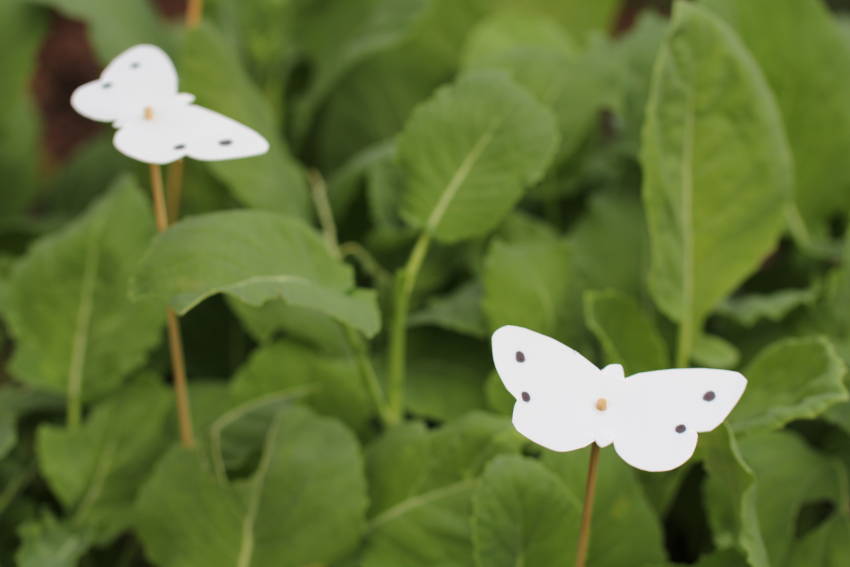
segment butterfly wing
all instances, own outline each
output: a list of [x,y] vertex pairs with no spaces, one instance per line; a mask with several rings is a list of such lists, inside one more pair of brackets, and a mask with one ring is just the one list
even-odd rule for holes
[[743,375],[735,371],[697,368],[664,370],[640,373],[627,378],[616,412],[614,447],[620,457],[635,468],[657,472],[671,470],[683,464],[692,456],[697,444],[698,433],[713,430],[726,418],[743,394],[747,382]]
[[149,119],[134,120],[125,124],[115,133],[114,144],[118,150],[129,157],[146,163],[165,164],[184,157],[205,161],[217,161],[249,157],[266,153],[270,147],[267,140],[254,130],[221,114],[197,105],[175,103],[153,108],[153,116]]
[[503,326],[492,335],[492,351],[495,367],[506,388],[516,399],[513,415],[513,424],[521,434],[538,444],[555,451],[569,451],[583,447],[594,441],[596,429],[594,404],[600,370],[578,353],[554,339],[524,328],[513,326]]
[[110,62],[101,74],[100,78],[80,86],[71,95],[71,105],[79,114],[96,121],[121,123],[126,120],[142,117],[146,106],[159,105],[177,96],[178,78],[173,62],[163,50],[154,45],[142,44],[127,49]]

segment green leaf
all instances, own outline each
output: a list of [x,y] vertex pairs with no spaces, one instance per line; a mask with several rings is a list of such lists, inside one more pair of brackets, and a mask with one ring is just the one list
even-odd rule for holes
[[366,490],[358,444],[350,432],[333,420],[316,417],[302,407],[282,410],[267,433],[262,457],[252,477],[227,484],[219,481],[203,468],[197,454],[182,449],[176,450],[164,458],[140,495],[137,510],[137,528],[148,559],[160,567],[249,567],[271,565],[298,567],[309,564],[328,564],[347,555],[360,540],[366,507]]
[[783,339],[762,350],[743,372],[748,380],[747,388],[729,420],[736,431],[767,430],[778,429],[794,419],[813,419],[835,404],[848,399],[848,393],[843,383],[846,367],[830,343],[824,338]]
[[556,565],[568,563],[575,555],[576,539],[567,536],[579,532],[581,505],[574,495],[569,492],[558,477],[534,460],[518,456],[501,456],[494,459],[485,470],[474,493],[472,521],[476,564],[489,567],[525,565]]
[[507,324],[523,326],[568,342],[575,341],[581,325],[581,306],[571,247],[564,241],[546,238],[524,242],[508,243],[498,240],[493,241],[485,257],[482,278],[484,288],[483,309],[492,330]]
[[[843,473],[836,462],[808,446],[801,438],[790,432],[775,432],[770,434],[749,436],[740,442],[741,452],[752,468],[758,481],[758,517],[771,565],[786,565],[795,542],[796,525],[799,513],[804,504],[826,500],[837,501],[844,480]],[[779,461],[783,466],[776,466]]]
[[55,395],[7,383],[0,386],[0,461],[8,454],[18,442],[18,420],[31,413],[39,412],[54,411],[63,407],[63,400]]
[[144,361],[149,351],[158,343],[164,312],[149,302],[132,303],[127,296],[130,274],[155,231],[149,207],[130,178],[122,178],[113,189],[70,225],[37,241],[17,264],[9,283],[7,319],[17,347],[11,362],[11,372],[21,381],[47,391],[65,393],[72,400],[89,400],[102,395],[117,386]]
[[370,503],[369,516],[373,518],[396,504],[403,502],[415,496],[419,488],[425,481],[428,471],[432,436],[421,421],[408,421],[389,429],[369,446],[366,452],[366,471],[369,489]]
[[487,334],[487,325],[481,306],[483,292],[482,287],[477,281],[469,281],[459,286],[450,292],[441,296],[431,297],[424,307],[410,316],[409,323],[410,327],[434,326],[475,338],[484,338]]
[[0,66],[4,84],[0,97],[0,107],[3,111],[0,115],[0,169],[3,173],[4,184],[8,189],[4,191],[2,208],[0,217],[11,216],[24,210],[34,196],[37,180],[39,133],[38,117],[30,91],[37,58],[37,51],[45,31],[45,17],[36,9],[22,1],[15,0],[1,3],[0,11],[0,49],[4,54]]
[[589,291],[584,294],[584,311],[587,324],[602,346],[606,363],[621,363],[628,374],[669,367],[669,354],[665,343],[653,322],[639,305],[629,297],[617,291]]
[[814,304],[819,296],[819,290],[816,285],[805,289],[784,289],[769,293],[761,294],[748,294],[729,298],[719,305],[715,312],[718,315],[728,318],[745,327],[753,327],[758,323],[762,321],[780,322],[797,308]]
[[[647,565],[660,562],[665,558],[661,525],[658,517],[648,501],[636,476],[636,471],[624,463],[610,447],[600,452],[595,502],[587,564],[599,567],[618,567],[624,565]],[[544,464],[558,475],[576,501],[583,501],[588,468],[589,452],[588,448],[567,453],[545,452],[542,459]],[[577,533],[572,531],[568,536],[571,540],[577,537]],[[572,557],[567,557],[563,563],[571,565]]]
[[[402,476],[394,481],[398,484],[381,498],[383,509],[371,519],[362,563],[363,567],[382,567],[392,565],[404,565],[408,567],[468,567],[473,561],[473,552],[469,519],[472,511],[472,498],[476,478],[490,459],[499,453],[515,453],[522,442],[507,419],[479,413],[470,413],[431,434],[427,458],[423,457],[425,442],[419,439],[411,453],[401,438],[381,440],[382,447],[371,454],[370,474],[372,478],[384,479],[396,472],[394,454],[402,463],[399,472]],[[424,473],[416,469],[417,464],[424,466]],[[404,440],[418,434],[408,432]]]
[[353,0],[343,3],[323,5],[302,4],[299,8],[300,25],[298,31],[308,56],[315,64],[317,71],[309,90],[299,101],[297,112],[297,136],[302,138],[316,110],[339,80],[359,63],[384,51],[394,48],[408,36],[413,26],[421,19],[422,13],[429,5],[423,0],[393,0],[359,1]]
[[105,63],[127,48],[143,43],[150,43],[165,46],[170,38],[167,29],[159,19],[152,5],[144,0],[125,0],[121,2],[115,2],[108,0],[25,0],[30,3],[51,7],[71,19],[85,22],[89,31],[92,43],[101,61]]
[[750,274],[776,244],[784,223],[784,213],[792,182],[791,163],[776,103],[757,65],[726,23],[704,10],[686,2],[675,5],[673,21],[655,67],[641,154],[644,175],[643,195],[647,212],[652,254],[649,284],[654,298],[663,312],[682,326],[679,365],[688,363],[682,357],[690,351],[696,331],[711,309]]
[[485,408],[484,381],[492,366],[489,346],[481,341],[436,330],[422,329],[409,333],[407,361],[407,388],[406,403],[408,411],[418,416],[443,421],[458,417],[472,410]]
[[700,333],[697,337],[693,347],[692,359],[697,363],[707,367],[732,369],[738,366],[740,359],[740,353],[736,346],[722,337],[705,333]]
[[464,53],[464,68],[468,70],[498,70],[507,73],[516,83],[525,88],[552,111],[561,137],[556,161],[561,161],[573,155],[597,121],[599,111],[607,104],[612,104],[614,90],[605,78],[604,70],[593,52],[577,53],[574,43],[563,28],[548,15],[524,10],[515,6],[510,6],[481,22],[471,33]]
[[207,214],[181,221],[156,238],[141,261],[133,283],[135,296],[156,298],[171,305],[179,313],[184,314],[205,299],[218,293],[225,293],[254,306],[259,306],[272,299],[280,298],[291,304],[321,311],[372,336],[378,331],[380,320],[373,292],[355,288],[352,271],[330,255],[322,239],[303,221],[268,212],[239,210]]
[[246,205],[255,208],[280,212],[306,218],[310,207],[305,178],[277,130],[276,121],[268,103],[246,73],[237,54],[223,35],[210,25],[204,24],[190,31],[185,38],[180,58],[181,88],[196,95],[199,103],[256,129],[268,139],[271,147],[266,155],[251,158],[207,163],[211,171],[229,187],[235,197]]
[[850,173],[850,164],[846,158],[850,147],[850,100],[841,93],[850,90],[850,74],[834,70],[850,67],[850,42],[846,41],[839,21],[821,0],[755,0],[742,3],[735,0],[702,0],[705,4],[724,17],[737,31],[761,67],[775,95],[783,116],[785,128],[794,159],[796,206],[806,226],[793,226],[797,236],[806,239],[806,229],[817,237],[826,238],[826,224],[833,213],[846,211],[850,204],[850,197],[845,180]]
[[542,177],[552,157],[558,138],[550,112],[527,93],[500,74],[476,73],[465,76],[453,85],[439,89],[433,97],[416,109],[407,123],[398,143],[398,156],[407,178],[401,213],[406,220],[446,243],[484,234],[494,228],[520,198],[524,190]]
[[15,554],[16,566],[21,567],[76,567],[92,543],[88,534],[47,514],[45,517],[22,524],[17,531],[22,543]]
[[649,261],[649,245],[643,209],[639,197],[633,193],[607,190],[596,192],[590,196],[587,211],[578,220],[568,237],[572,245],[572,255],[578,277],[588,289],[614,289],[641,300],[646,299],[645,284]]
[[290,304],[283,300],[271,300],[259,306],[248,305],[234,298],[228,298],[228,303],[231,309],[239,319],[246,331],[259,343],[267,343],[283,336],[294,339],[331,354],[343,354],[348,352],[350,348],[343,328],[332,316],[315,310]]
[[41,425],[37,432],[37,450],[40,472],[76,526],[88,526],[92,531],[91,536],[105,544],[131,525],[132,519],[130,512],[138,489],[173,436],[173,431],[165,428],[173,403],[171,392],[153,377],[148,376],[129,385],[96,407],[81,428],[70,429],[48,424]]
[[712,432],[700,435],[699,449],[708,477],[703,490],[709,524],[712,530],[715,545],[721,549],[735,548],[744,551],[751,567],[766,567],[770,565],[757,513],[757,493],[756,478],[751,467],[745,461],[731,428],[725,425]]
[[289,340],[281,340],[255,350],[249,359],[238,371],[231,383],[231,392],[235,400],[243,402],[282,391],[288,391],[304,385],[309,393],[304,400],[317,412],[339,418],[357,431],[365,431],[368,422],[373,415],[373,409],[353,356],[333,356]]
[[817,565],[823,567],[842,567],[850,556],[850,521],[845,512],[839,512],[816,528],[794,547],[787,563],[788,567],[807,567],[811,565]]

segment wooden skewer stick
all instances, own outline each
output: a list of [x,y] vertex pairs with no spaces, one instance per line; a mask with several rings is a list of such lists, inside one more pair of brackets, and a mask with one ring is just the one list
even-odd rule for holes
[[190,29],[195,27],[201,22],[203,11],[203,0],[188,0],[185,16],[185,26]]
[[[191,448],[195,446],[195,442],[191,418],[185,363],[179,320],[173,309],[167,308],[167,323],[169,347],[177,409],[181,442],[184,447]],[[150,164],[151,187],[157,230],[161,232],[166,231],[169,223],[164,194],[161,167],[157,164]]]
[[585,567],[590,538],[592,514],[595,492],[597,475],[599,452],[599,447],[596,443],[592,443],[585,494],[576,558],[576,567]]

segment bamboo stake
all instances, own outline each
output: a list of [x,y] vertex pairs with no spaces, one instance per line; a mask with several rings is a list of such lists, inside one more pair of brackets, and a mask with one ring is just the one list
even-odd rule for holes
[[[168,339],[179,425],[180,437],[181,442],[184,447],[191,448],[195,446],[194,434],[192,426],[183,348],[179,321],[176,314],[172,309],[168,307],[167,315]],[[168,227],[169,223],[163,187],[161,167],[156,164],[150,164],[151,187],[157,230],[163,233]]]
[[592,443],[588,471],[583,509],[576,558],[576,567],[585,567],[586,560],[589,544],[593,506],[594,500],[597,476],[599,452],[599,447],[596,443]]
[[184,160],[180,159],[168,165],[166,194],[167,198],[167,208],[169,224],[173,224],[179,218],[182,196],[182,192],[184,172]]
[[196,27],[200,22],[202,18],[204,6],[203,0],[188,0],[185,16],[185,26],[190,29]]

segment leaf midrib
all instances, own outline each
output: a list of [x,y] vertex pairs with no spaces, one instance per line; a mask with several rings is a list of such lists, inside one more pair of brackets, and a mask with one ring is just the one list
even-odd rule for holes
[[500,121],[494,120],[479,138],[460,164],[442,192],[426,223],[426,232],[432,233],[436,230],[449,207],[466,179],[490,142],[491,142]]
[[81,396],[83,377],[88,348],[89,333],[94,307],[94,297],[97,275],[99,268],[100,255],[97,249],[98,242],[101,231],[99,223],[90,232],[86,250],[86,256],[80,295],[80,303],[78,308],[74,330],[72,337],[68,374],[67,396],[69,400],[78,400]]
[[476,479],[465,479],[409,498],[389,508],[371,520],[368,530],[372,531],[384,524],[393,520],[413,510],[439,500],[453,495],[473,487]]
[[264,488],[266,478],[272,459],[272,449],[277,437],[280,427],[280,415],[279,413],[269,428],[264,441],[262,456],[253,480],[249,496],[248,507],[242,523],[242,531],[239,552],[237,559],[236,567],[250,567],[254,549],[254,527],[259,508],[260,496]]

